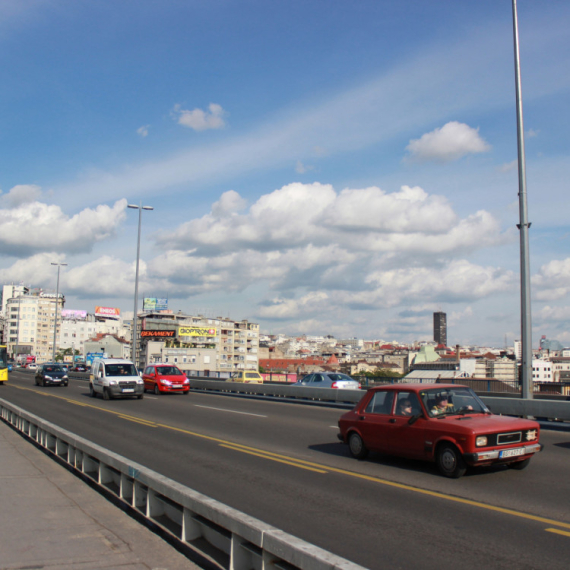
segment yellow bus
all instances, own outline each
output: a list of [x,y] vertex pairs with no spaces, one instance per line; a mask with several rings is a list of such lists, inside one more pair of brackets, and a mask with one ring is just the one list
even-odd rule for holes
[[8,360],[7,345],[0,345],[0,385],[1,385],[8,381]]

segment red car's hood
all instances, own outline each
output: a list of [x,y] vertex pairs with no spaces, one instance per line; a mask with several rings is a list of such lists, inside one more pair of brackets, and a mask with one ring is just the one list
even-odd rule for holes
[[448,424],[450,422],[457,424],[461,424],[462,427],[474,429],[478,432],[492,433],[500,431],[515,431],[529,429],[539,429],[539,425],[536,421],[522,419],[506,416],[478,414],[467,414],[462,416],[455,415],[447,416],[443,418],[434,420],[435,421]]

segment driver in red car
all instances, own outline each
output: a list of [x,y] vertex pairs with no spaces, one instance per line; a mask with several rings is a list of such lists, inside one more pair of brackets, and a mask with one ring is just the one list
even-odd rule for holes
[[454,412],[454,405],[448,401],[448,396],[444,394],[441,395],[436,398],[435,406],[431,410],[432,415],[438,415],[443,413]]

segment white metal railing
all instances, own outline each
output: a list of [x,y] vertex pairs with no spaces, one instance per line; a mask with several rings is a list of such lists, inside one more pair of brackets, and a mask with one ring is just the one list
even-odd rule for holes
[[0,398],[0,414],[2,419],[77,472],[86,477],[178,541],[201,555],[211,559],[213,549],[217,554],[215,558],[219,566],[233,570],[364,570],[364,568],[210,498],[57,426]]

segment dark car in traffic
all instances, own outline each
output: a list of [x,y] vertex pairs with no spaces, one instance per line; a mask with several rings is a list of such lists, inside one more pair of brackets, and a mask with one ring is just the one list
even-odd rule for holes
[[35,385],[47,386],[49,385],[68,386],[68,373],[66,367],[58,363],[45,363],[37,367],[35,377]]
[[441,474],[447,477],[456,478],[464,474],[468,466],[480,466],[500,464],[519,470],[526,468],[534,454],[542,449],[539,439],[540,435],[540,425],[534,421],[492,414],[480,398],[467,386],[447,384],[408,384],[402,383],[370,389],[352,411],[344,414],[339,420],[339,439],[347,445],[352,456],[358,459],[364,459],[370,451],[408,458],[435,462]]

